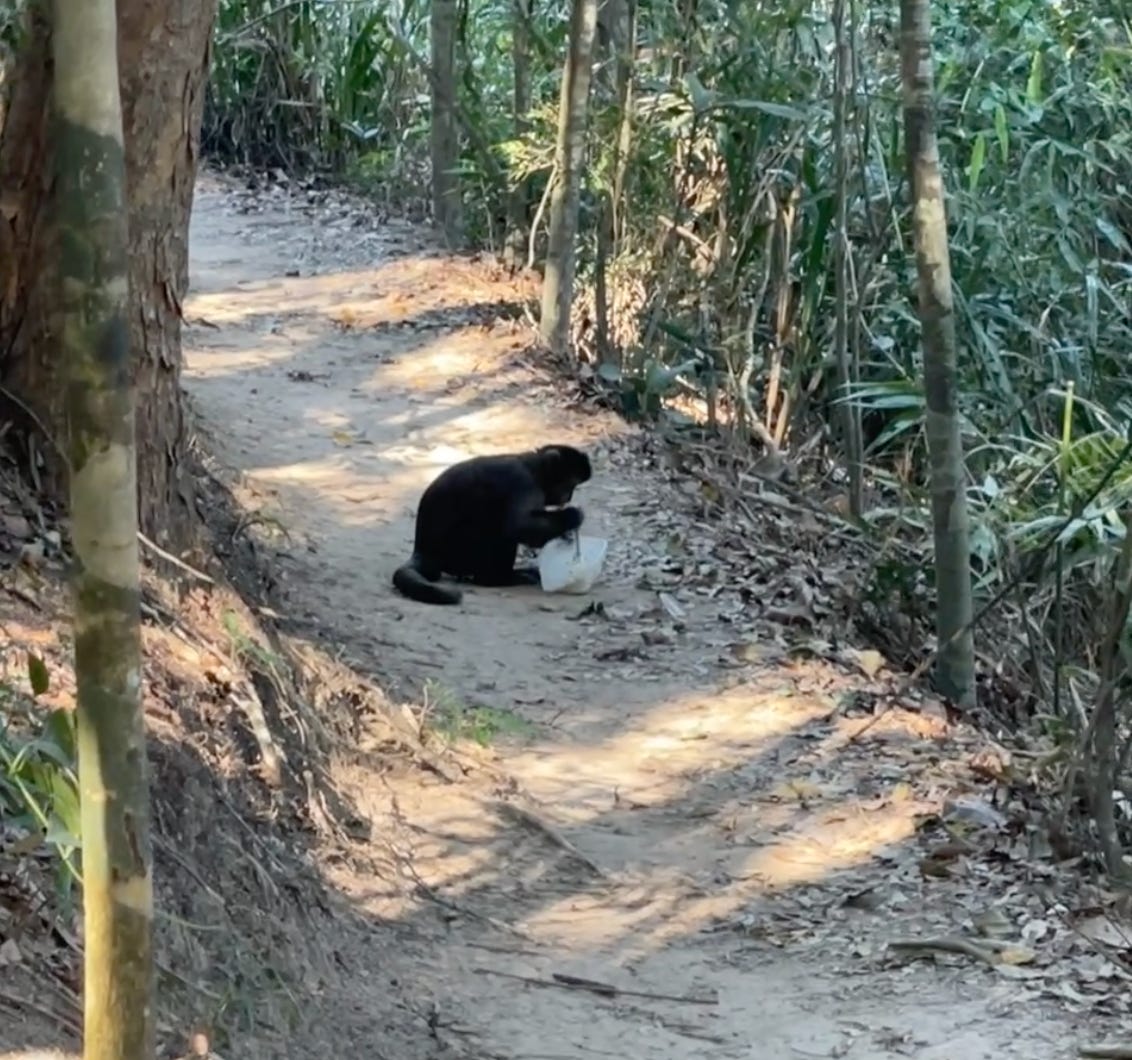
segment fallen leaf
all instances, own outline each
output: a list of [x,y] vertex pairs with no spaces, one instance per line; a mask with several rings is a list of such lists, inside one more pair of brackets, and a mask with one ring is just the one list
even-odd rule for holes
[[658,593],[660,604],[673,620],[679,620],[685,617],[685,613],[683,609],[675,599],[668,593],[662,591]]
[[1106,916],[1098,915],[1082,920],[1076,924],[1076,930],[1083,937],[1093,942],[1121,949],[1127,949],[1132,943],[1132,933]]
[[999,963],[1013,966],[1031,964],[1037,955],[1034,950],[1018,945],[1005,947],[998,953],[997,958]]
[[856,665],[867,678],[874,679],[886,663],[884,656],[878,651],[871,649],[850,649],[843,650],[842,657]]

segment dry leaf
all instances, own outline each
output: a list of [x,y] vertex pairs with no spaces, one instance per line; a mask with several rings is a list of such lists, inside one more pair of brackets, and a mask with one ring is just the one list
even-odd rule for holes
[[867,678],[874,679],[886,663],[884,656],[878,651],[871,649],[847,649],[841,654],[849,661],[855,664]]
[[21,963],[23,959],[21,952],[14,939],[8,939],[0,944],[0,967],[5,966],[10,966]]
[[1132,943],[1132,933],[1105,915],[1100,915],[1087,918],[1076,924],[1076,931],[1083,937],[1093,942],[1121,949],[1127,949]]
[[679,620],[685,618],[685,613],[683,609],[675,599],[668,593],[662,591],[658,593],[660,604],[673,620]]
[[1019,945],[1004,947],[997,955],[998,963],[1015,966],[1029,964],[1033,962],[1036,956],[1034,951]]

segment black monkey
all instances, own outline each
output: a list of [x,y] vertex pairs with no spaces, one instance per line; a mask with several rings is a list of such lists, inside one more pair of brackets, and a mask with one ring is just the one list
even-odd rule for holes
[[538,571],[532,567],[514,568],[518,545],[537,548],[582,526],[583,513],[579,507],[566,507],[576,487],[592,477],[591,463],[586,453],[567,445],[547,445],[527,452],[474,457],[447,468],[425,490],[417,508],[413,556],[393,573],[393,585],[404,595],[421,603],[458,604],[462,597],[461,591],[434,584],[443,574],[484,586],[496,587],[538,583]]

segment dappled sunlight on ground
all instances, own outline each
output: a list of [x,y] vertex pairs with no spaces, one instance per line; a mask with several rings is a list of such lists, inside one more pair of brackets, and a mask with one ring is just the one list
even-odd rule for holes
[[[271,553],[297,635],[371,674],[413,703],[440,703],[425,732],[453,723],[466,773],[385,773],[359,752],[335,762],[334,779],[374,830],[352,857],[326,857],[318,868],[338,892],[378,923],[409,922],[432,946],[377,968],[363,943],[356,961],[369,970],[341,986],[361,1009],[378,1004],[388,976],[428,979],[444,1013],[482,1038],[483,1056],[563,1056],[753,1057],[832,1056],[890,1060],[889,1039],[926,1060],[1053,1056],[1031,1010],[1017,1020],[989,1008],[986,988],[921,967],[894,973],[859,956],[898,919],[947,903],[918,873],[922,822],[971,779],[954,726],[912,704],[880,709],[883,659],[867,674],[805,628],[765,619],[759,590],[736,591],[747,570],[730,570],[710,549],[715,525],[697,484],[671,472],[662,447],[552,374],[515,320],[516,293],[493,268],[450,255],[382,250],[380,232],[337,245],[318,225],[271,212],[246,225],[214,187],[194,214],[195,289],[186,302],[187,387],[219,455],[244,475],[232,491],[249,512],[279,510],[290,544]],[[596,475],[577,492],[590,530],[611,542],[602,579],[585,597],[469,589],[458,607],[426,607],[396,595],[389,575],[408,556],[419,490],[443,467],[471,453],[516,450],[554,439],[587,447]],[[544,988],[559,971],[648,986],[664,1004]],[[900,903],[847,924],[846,893],[900,879]],[[707,1011],[674,1015],[671,997],[709,988],[724,1001]],[[799,596],[807,593],[809,570],[779,549]],[[847,1025],[867,1028],[857,1051],[845,1049]],[[242,238],[243,272],[208,265],[233,261]],[[537,976],[527,987],[494,975]]]
[[[711,696],[682,696],[631,717],[623,730],[597,744],[539,742],[510,752],[509,760],[539,804],[574,829],[611,829],[616,836],[638,831],[651,840],[636,847],[636,858],[615,868],[626,890],[574,891],[542,906],[522,921],[525,928],[567,943],[631,949],[638,956],[703,932],[719,921],[738,917],[761,896],[802,884],[820,883],[832,875],[893,854],[898,845],[913,839],[920,821],[941,808],[941,794],[918,790],[898,778],[874,785],[845,740],[861,727],[860,719],[837,719],[823,726],[830,709],[824,701],[735,687]],[[431,854],[419,847],[414,856],[452,894],[471,893],[484,886],[484,872],[500,884],[494,844],[484,818],[456,808],[447,799],[416,807],[414,819],[437,843]],[[922,744],[914,713],[890,712],[889,729]],[[788,754],[785,742],[793,736],[805,743]]]
[[542,799],[562,807],[559,813],[585,815],[608,808],[608,800],[613,796],[636,808],[673,802],[696,776],[737,767],[757,756],[773,752],[776,740],[828,710],[828,706],[794,701],[772,691],[762,693],[744,686],[706,694],[694,690],[628,719],[623,730],[597,746],[562,743],[538,746],[513,753],[512,760],[532,784],[536,782]]
[[279,313],[320,316],[343,328],[371,328],[381,324],[400,324],[440,310],[446,312],[499,303],[499,283],[484,282],[482,265],[449,260],[440,265],[435,257],[408,256],[362,269],[341,268],[318,275],[273,276],[269,279],[243,279],[225,287],[222,280],[202,272],[200,283],[194,279],[193,317],[202,317],[213,325],[239,324],[256,315]]
[[202,358],[200,362],[194,365],[192,372],[203,378],[216,377],[225,377],[237,373],[288,362],[294,357],[294,349],[289,345],[274,345],[265,339],[253,346],[244,346],[228,349],[220,348],[210,349],[207,358]]

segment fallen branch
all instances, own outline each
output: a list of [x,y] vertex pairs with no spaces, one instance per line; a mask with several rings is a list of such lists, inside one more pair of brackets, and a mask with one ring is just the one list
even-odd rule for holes
[[534,942],[534,939],[520,928],[447,898],[439,893],[423,879],[408,859],[394,851],[395,855],[401,863],[402,868],[412,877],[417,894],[439,906],[452,912],[486,924],[501,932],[509,934],[528,942]]
[[491,805],[502,814],[511,816],[521,823],[545,836],[550,842],[576,859],[596,876],[602,879],[608,878],[606,872],[591,859],[582,852],[553,826],[530,810],[515,803],[504,800],[494,800]]
[[703,1005],[718,1005],[718,996],[704,997],[689,995],[675,995],[623,988],[603,982],[561,973],[554,973],[550,979],[528,976],[477,966],[473,971],[478,974],[490,975],[544,988],[555,987],[572,990],[581,990],[607,997],[630,997],[684,1004]]
[[910,952],[919,951],[935,951],[969,956],[993,966],[999,963],[994,951],[961,937],[945,936],[920,939],[909,939],[893,940],[888,943],[889,948],[896,951]]
[[1120,1043],[1103,1045],[1097,1044],[1082,1047],[1079,1051],[1079,1056],[1091,1060],[1132,1060],[1132,1043]]

